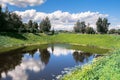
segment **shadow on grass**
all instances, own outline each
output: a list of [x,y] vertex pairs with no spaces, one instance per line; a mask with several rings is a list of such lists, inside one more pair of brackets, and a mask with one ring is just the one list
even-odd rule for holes
[[1,32],[0,35],[2,36],[6,36],[14,38],[23,40],[27,40],[28,39],[21,34],[13,32]]

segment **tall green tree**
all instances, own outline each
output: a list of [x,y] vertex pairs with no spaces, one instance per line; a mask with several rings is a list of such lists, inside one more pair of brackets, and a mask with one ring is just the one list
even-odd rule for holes
[[2,12],[2,5],[0,5],[0,15]]
[[96,21],[97,31],[99,33],[107,33],[109,25],[111,24],[109,22],[108,24],[108,19],[107,18],[101,19],[103,18],[98,18],[97,23]]
[[38,27],[39,27],[37,22],[33,22],[33,33],[37,33],[38,31]]
[[83,22],[82,20],[80,29],[82,33],[86,33],[85,32],[86,25],[84,21]]
[[22,18],[18,15],[15,13],[11,13],[8,21],[9,23],[9,25],[8,25],[11,30],[18,32],[20,28],[22,25]]
[[103,27],[102,26],[102,18],[98,18],[98,19],[96,23],[97,28],[97,32],[102,32]]
[[2,6],[0,4],[0,29],[2,29],[2,22],[3,18],[2,11]]
[[29,29],[28,27],[29,31],[30,32],[32,33],[33,31],[33,21],[31,20],[28,21],[28,25]]
[[103,33],[107,33],[108,31],[108,30],[110,23],[108,23],[108,19],[106,18],[104,18],[102,23],[103,29]]
[[81,24],[79,20],[75,23],[74,28],[75,33],[76,32],[80,32],[80,28]]
[[3,32],[18,32],[20,27],[22,24],[22,20],[20,16],[15,13],[10,12],[8,8],[6,6],[5,12],[2,11],[2,7],[0,7],[0,31]]
[[7,17],[5,13],[5,12],[2,11],[2,6],[0,6],[0,32],[5,32],[7,28]]
[[49,32],[51,28],[51,23],[48,17],[47,17],[41,21],[40,26],[40,30],[44,32]]

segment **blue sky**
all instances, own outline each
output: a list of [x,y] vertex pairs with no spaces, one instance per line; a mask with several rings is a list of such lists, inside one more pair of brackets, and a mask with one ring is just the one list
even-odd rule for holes
[[[61,15],[62,13],[64,13],[64,12],[68,12],[71,16],[72,14],[76,14],[77,15],[77,14],[80,14],[81,15],[80,13],[83,12],[83,14],[87,14],[88,16],[87,16],[88,17],[88,16],[91,16],[92,13],[96,13],[97,14],[96,12],[100,12],[98,14],[101,14],[101,15],[108,15],[108,16],[104,16],[104,17],[107,17],[109,19],[109,21],[111,24],[112,27],[120,27],[120,21],[119,20],[120,20],[120,17],[119,14],[120,14],[119,6],[120,7],[120,0],[31,0],[31,2],[28,0],[25,1],[23,0],[23,2],[21,2],[22,0],[20,1],[20,0],[15,1],[15,0],[12,0],[12,2],[10,2],[10,0],[6,0],[6,2],[4,0],[0,0],[0,1],[4,6],[7,5],[8,6],[10,11],[19,11],[19,13],[23,15],[21,12],[24,12],[28,10],[35,10],[35,13],[37,13],[40,12],[50,16],[49,15],[55,12],[58,11],[58,10],[61,11],[61,13],[60,12],[57,12],[60,13],[60,14],[57,15],[57,13],[56,13],[56,18],[58,15]],[[73,19],[74,17],[72,16],[73,18],[72,17],[70,21],[73,21],[73,24],[76,21]],[[54,23],[54,20],[53,17],[50,19],[53,20],[52,22]],[[83,20],[86,20],[87,18],[85,17],[83,18]],[[93,25],[93,23],[95,24],[95,22],[93,21],[93,23],[91,22],[90,23]],[[63,20],[63,23],[64,25],[67,25],[67,24],[64,24],[64,20]],[[90,11],[90,13],[88,13],[88,14],[86,12]],[[94,17],[94,19],[91,19],[94,20],[96,18]],[[68,25],[71,25],[71,24],[68,24]],[[87,20],[88,23],[89,21]],[[90,14],[90,15],[88,15],[88,14]],[[93,14],[92,16],[94,16]],[[78,19],[82,17],[80,17]],[[39,22],[39,20],[37,20]],[[24,18],[25,16],[23,17]],[[101,17],[101,16],[98,16]],[[41,17],[38,17],[41,18]],[[67,19],[67,18],[64,18]],[[35,20],[33,19],[33,20]],[[31,11],[32,12],[32,11]],[[31,13],[32,14],[32,13]],[[24,14],[25,15],[25,14]],[[39,14],[40,15],[40,14]],[[35,16],[34,16],[35,17]],[[102,17],[103,17],[103,16]],[[28,19],[29,19],[29,18]],[[40,19],[41,20],[41,19]],[[57,25],[57,24],[56,24]],[[62,26],[62,25],[61,25]],[[64,28],[64,27],[63,27]]]

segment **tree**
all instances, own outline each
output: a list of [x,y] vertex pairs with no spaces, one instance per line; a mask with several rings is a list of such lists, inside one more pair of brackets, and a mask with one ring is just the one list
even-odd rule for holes
[[117,32],[120,36],[120,29],[118,29]]
[[33,33],[37,33],[38,31],[38,23],[37,22],[33,22],[33,27],[32,25],[33,31]]
[[96,23],[97,28],[97,32],[102,33],[107,33],[109,25],[111,24],[109,22],[108,24],[108,19],[107,18],[101,19],[103,18],[98,18],[97,22]]
[[2,29],[2,25],[3,19],[2,10],[2,6],[0,4],[0,31]]
[[115,29],[110,29],[108,32],[109,34],[113,34],[117,33],[117,30]]
[[109,22],[108,24],[108,19],[106,18],[104,18],[102,23],[103,29],[103,33],[107,33],[108,32],[108,28],[110,24]]
[[10,12],[7,6],[4,12],[2,10],[2,6],[0,6],[0,31],[3,32],[18,32],[20,27],[21,27],[22,23],[22,20],[20,16],[15,13]]
[[23,23],[22,28],[21,27],[22,32],[29,32],[29,27],[27,23]]
[[85,32],[86,25],[84,21],[83,22],[82,20],[80,29],[82,33],[86,33]]
[[0,15],[2,12],[2,5],[0,5]]
[[5,25],[7,25],[6,16],[5,12],[2,11],[2,6],[0,4],[0,32],[2,32],[6,31],[7,26]]
[[28,31],[32,33],[33,31],[33,27],[32,29],[33,25],[33,21],[31,20],[29,20],[28,23],[28,28],[29,30]]
[[95,32],[93,28],[91,27],[87,27],[86,29],[86,33],[89,34],[95,34]]
[[54,27],[52,30],[52,35],[56,34],[55,33]]
[[86,25],[84,21],[80,22],[79,19],[74,26],[74,31],[76,32],[85,33],[85,31]]
[[103,29],[102,24],[102,18],[98,18],[97,23],[96,21],[97,28],[97,32],[101,32],[100,33],[102,32],[102,27]]
[[74,26],[74,31],[76,32],[80,32],[80,26],[81,24],[79,20],[78,20]]
[[[18,32],[19,32],[19,30],[22,25],[22,18],[18,15],[15,13],[11,13],[10,16],[10,20],[9,21],[11,25],[8,27],[11,27],[11,30]],[[13,26],[13,27],[12,28],[12,26]]]
[[41,21],[40,26],[41,31],[45,32],[49,32],[51,28],[51,24],[49,18],[47,17]]

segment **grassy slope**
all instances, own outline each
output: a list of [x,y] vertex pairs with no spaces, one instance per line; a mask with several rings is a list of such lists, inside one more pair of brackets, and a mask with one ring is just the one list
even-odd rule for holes
[[[67,43],[74,44],[79,44],[93,46],[103,47],[105,48],[118,49],[120,48],[120,36],[116,35],[96,35],[80,34],[68,34],[63,33],[61,34],[50,36],[42,34],[34,35],[36,34],[22,34],[22,37],[26,38],[23,40],[17,36],[19,34],[16,34],[16,37],[12,36],[13,37],[3,35],[5,36],[0,35],[0,50],[4,47],[24,45],[38,44],[42,44],[46,43],[55,42]],[[120,76],[120,68],[119,70],[120,64],[120,60],[119,62],[120,56],[120,50],[115,51],[117,52],[112,52],[110,53],[115,53],[109,56],[103,58],[96,61],[91,65],[87,65],[82,69],[78,69],[74,71],[70,74],[66,75],[63,79],[64,80],[96,80],[120,80],[118,79]],[[13,35],[15,35],[14,33]]]
[[112,52],[113,54],[109,56],[104,57],[94,60],[94,62],[92,64],[86,65],[82,68],[79,68],[74,70],[70,73],[64,76],[61,80],[119,80],[120,78],[120,60],[119,62],[120,56],[120,50]]
[[42,34],[39,34],[37,35],[29,33],[30,34],[23,34],[21,35],[27,39],[23,40],[15,37],[12,37],[12,38],[8,36],[1,36],[0,34],[0,45],[1,47],[6,46],[10,46],[14,45],[16,46],[20,45],[35,44],[41,44],[53,42],[69,43],[72,44],[80,44],[94,46],[102,47],[107,48],[119,48],[120,46],[120,36],[112,35],[96,35],[80,34],[70,34],[64,33],[56,35],[50,36]]

